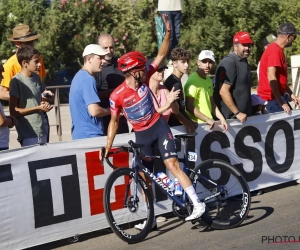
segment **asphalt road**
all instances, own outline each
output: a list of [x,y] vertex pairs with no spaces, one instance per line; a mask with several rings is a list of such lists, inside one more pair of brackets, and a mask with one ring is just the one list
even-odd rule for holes
[[[144,242],[132,245],[129,245],[122,241],[108,229],[79,236],[79,242],[70,244],[70,239],[67,239],[52,243],[32,248],[29,250],[44,250],[48,249],[65,250],[97,250],[101,249],[118,250],[141,249],[146,250],[167,249],[180,250],[205,249],[214,250],[241,249],[245,250],[262,249],[300,249],[300,219],[299,196],[300,186],[294,182],[287,184],[278,186],[271,191],[258,196],[252,196],[251,207],[248,218],[239,227],[229,230],[214,230],[209,228],[203,223],[193,225],[190,223],[186,223],[168,213],[168,220],[158,224],[158,229],[150,233]],[[282,243],[289,240],[299,242]],[[278,244],[271,244],[276,242]]]

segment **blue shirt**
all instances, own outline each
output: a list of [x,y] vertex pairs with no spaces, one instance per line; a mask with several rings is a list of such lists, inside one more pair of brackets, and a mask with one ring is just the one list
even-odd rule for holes
[[100,100],[97,91],[95,78],[91,75],[85,70],[79,70],[73,79],[71,83],[69,98],[69,102],[70,110],[72,121],[72,136],[73,140],[76,139],[90,138],[104,135],[103,128],[103,121],[102,117],[95,117],[91,116],[88,110],[88,105],[97,103],[100,107]]

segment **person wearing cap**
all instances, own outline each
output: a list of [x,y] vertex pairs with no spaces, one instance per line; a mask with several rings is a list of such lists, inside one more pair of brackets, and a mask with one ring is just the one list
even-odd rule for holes
[[[100,105],[104,108],[109,108],[109,97],[113,90],[121,84],[125,79],[124,75],[118,68],[117,59],[114,55],[115,47],[113,37],[109,34],[104,33],[99,35],[97,42],[105,51],[109,53],[105,57],[105,62],[101,72],[96,72],[95,76],[99,97],[101,101]],[[126,118],[122,115],[120,118],[117,134],[125,133],[129,133],[129,130]],[[104,132],[107,133],[107,131],[111,116],[109,115],[103,117],[103,124]]]
[[105,57],[108,53],[100,46],[96,44],[90,44],[85,47],[82,55],[84,62],[83,68],[79,70],[74,77],[71,83],[69,98],[69,104],[72,121],[72,140],[79,139],[96,137],[105,135],[103,128],[103,117],[110,114],[109,108],[103,108],[99,105],[101,101],[99,97],[96,85],[96,81],[94,76],[96,72],[100,72],[105,62]]
[[242,123],[246,121],[248,116],[252,115],[251,96],[252,76],[247,59],[249,57],[253,43],[253,42],[248,32],[240,31],[233,36],[233,51],[223,58],[217,68],[216,73],[214,89],[214,100],[216,104],[225,118],[226,119],[237,119]]
[[184,125],[189,133],[193,133],[199,124],[193,121],[187,113],[186,110],[184,95],[183,88],[181,80],[182,76],[188,72],[189,67],[189,63],[191,56],[189,52],[183,48],[177,47],[172,50],[171,55],[171,59],[173,63],[173,71],[171,75],[165,80],[164,84],[170,92],[174,88],[175,91],[180,90],[179,97],[176,101],[177,101],[179,108],[179,114],[172,114],[170,118],[168,123],[170,127]]
[[[21,66],[18,61],[16,53],[5,62],[4,67],[3,80],[1,81],[0,92],[0,99],[9,100],[9,96],[10,82],[15,75],[21,71]],[[34,47],[36,40],[42,36],[36,32],[32,32],[29,26],[25,24],[21,24],[16,26],[13,30],[13,34],[7,38],[10,41],[14,42],[15,46],[19,48],[23,46],[27,46]],[[42,81],[46,75],[44,63],[42,58],[40,55],[40,63],[41,65],[38,72],[36,72],[40,77]]]
[[[196,219],[202,216],[205,211],[205,203],[200,202],[196,192],[189,178],[180,168],[176,150],[176,145],[170,128],[165,120],[156,112],[149,88],[149,81],[152,75],[157,71],[158,67],[165,58],[168,51],[171,34],[171,28],[167,15],[162,15],[167,31],[161,46],[156,57],[150,66],[146,67],[147,60],[144,54],[137,51],[129,52],[120,57],[118,61],[118,68],[125,74],[125,81],[113,91],[110,97],[111,119],[108,129],[107,137],[107,141],[103,158],[107,158],[109,151],[113,145],[114,140],[119,123],[119,118],[121,112],[133,126],[136,138],[135,143],[144,145],[141,149],[142,155],[153,155],[154,146],[156,142],[165,165],[170,171],[179,181],[188,196],[193,204],[193,212],[184,220],[188,221]],[[152,186],[152,180],[145,177],[144,173],[139,173],[145,180],[153,197]],[[144,166],[151,171],[153,170],[153,161],[142,160]],[[143,230],[147,224],[146,219],[144,222],[135,226],[136,229]],[[152,224],[152,229],[156,229],[157,225],[155,217]],[[102,149],[100,155],[100,161],[102,158]]]
[[252,108],[252,115],[258,115],[265,114],[267,113],[265,109],[265,107],[267,102],[263,100],[256,94],[252,94],[251,96]]
[[284,48],[292,46],[292,44],[295,40],[299,33],[291,22],[281,24],[278,30],[276,40],[267,47],[263,54],[261,58],[259,78],[259,82],[257,92],[260,97],[265,101],[267,101],[266,108],[269,113],[272,113],[284,111],[288,114],[290,114],[291,109],[288,98],[286,98],[286,93],[293,102],[294,102],[296,106],[300,106],[300,99],[296,96],[294,94],[288,85],[288,75],[286,59],[284,53]]
[[[162,63],[161,63],[156,71],[150,78],[149,83],[149,87],[152,92],[151,91],[153,102],[153,103],[157,112],[168,122],[169,119],[172,113],[177,114],[178,114],[179,110],[179,108],[177,102],[173,102],[178,98],[180,90],[175,91],[173,90],[169,91],[162,83],[164,76],[164,71],[167,67]],[[146,63],[146,67],[150,67],[154,60],[154,58],[149,58]]]
[[215,103],[213,99],[213,86],[212,81],[208,75],[215,63],[215,57],[213,52],[209,50],[202,50],[198,57],[197,65],[198,67],[196,71],[190,75],[184,87],[185,98],[186,102],[186,109],[191,118],[198,123],[206,122],[211,130],[214,126],[215,121],[212,116],[212,114],[220,120],[225,132],[228,130],[228,126],[226,120]]
[[[269,34],[268,36],[264,38],[262,42],[262,45],[264,49],[265,51],[266,49],[269,45],[271,43],[276,40],[276,36],[272,35],[274,34]],[[259,82],[259,74],[260,60],[257,67],[257,78]]]

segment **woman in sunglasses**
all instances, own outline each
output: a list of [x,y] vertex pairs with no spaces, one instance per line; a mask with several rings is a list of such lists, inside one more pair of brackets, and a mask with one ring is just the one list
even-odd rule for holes
[[[158,68],[156,72],[151,76],[149,83],[149,88],[150,88],[152,92],[151,92],[154,105],[157,112],[162,115],[163,118],[168,122],[168,121],[170,117],[171,113],[178,114],[179,110],[179,106],[178,106],[177,102],[175,102],[179,97],[180,90],[174,91],[174,87],[170,92],[162,83],[162,82],[164,78],[164,71],[167,67],[163,64],[158,66]],[[152,58],[147,60],[146,65],[146,66],[150,65],[153,61],[154,59]]]

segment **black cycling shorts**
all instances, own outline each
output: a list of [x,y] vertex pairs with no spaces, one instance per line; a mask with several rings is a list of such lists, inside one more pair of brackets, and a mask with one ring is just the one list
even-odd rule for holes
[[[149,128],[145,130],[135,132],[136,138],[136,143],[145,145],[141,150],[144,155],[153,156],[154,154],[154,146],[157,145],[160,153],[163,160],[170,158],[178,158],[177,155],[176,144],[169,126],[165,120],[161,116],[158,121],[153,125]],[[143,163],[151,172],[153,169],[153,162],[149,162],[143,161]]]

